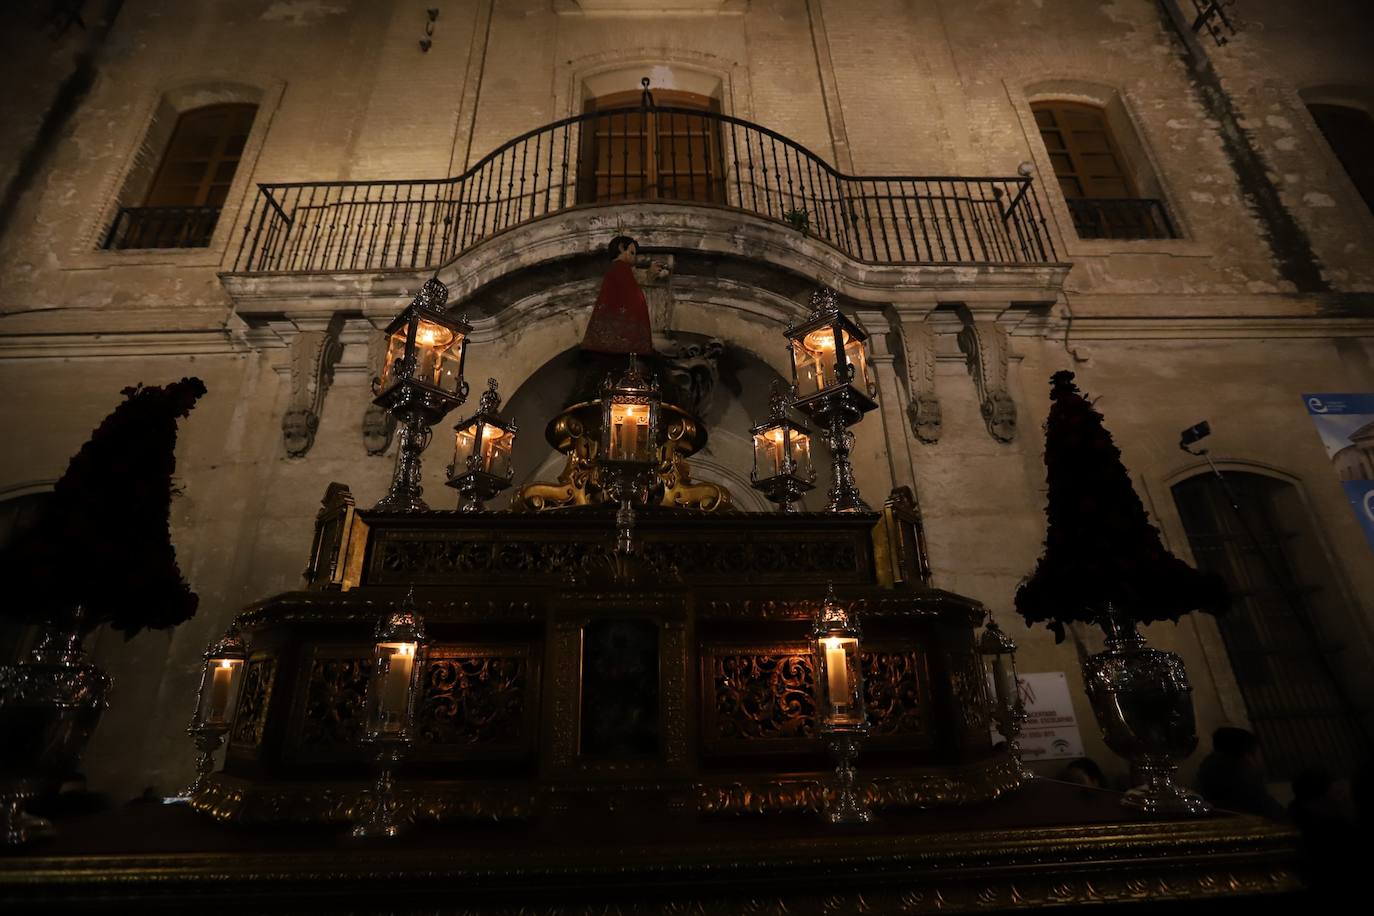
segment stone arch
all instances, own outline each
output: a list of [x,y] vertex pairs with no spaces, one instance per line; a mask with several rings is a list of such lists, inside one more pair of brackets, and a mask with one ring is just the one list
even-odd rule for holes
[[686,90],[718,100],[723,113],[747,119],[751,117],[747,69],[735,61],[709,53],[663,47],[598,52],[562,63],[556,68],[555,79],[557,97],[555,110],[560,117],[580,114],[586,98],[613,92],[640,90],[642,77],[649,76],[652,88]]

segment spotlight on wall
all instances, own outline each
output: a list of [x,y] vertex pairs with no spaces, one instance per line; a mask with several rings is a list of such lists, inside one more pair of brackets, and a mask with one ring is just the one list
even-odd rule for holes
[[1204,456],[1208,449],[1200,447],[1196,449],[1192,447],[1211,434],[1211,430],[1208,421],[1204,420],[1182,431],[1179,444],[1180,449],[1195,455]]

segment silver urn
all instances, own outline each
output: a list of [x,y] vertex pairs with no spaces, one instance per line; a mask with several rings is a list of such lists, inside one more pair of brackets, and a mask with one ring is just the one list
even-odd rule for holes
[[1193,753],[1198,743],[1190,684],[1182,659],[1174,653],[1149,647],[1133,622],[1110,612],[1101,623],[1107,634],[1105,650],[1087,658],[1082,665],[1087,694],[1107,747],[1130,762],[1133,776],[1142,781],[1124,794],[1123,805],[1149,813],[1172,814],[1200,814],[1211,810],[1200,796],[1174,782],[1179,763]]
[[53,832],[48,822],[23,811],[28,799],[55,789],[67,778],[76,773],[82,753],[107,704],[111,683],[107,674],[89,662],[83,649],[80,626],[46,628],[26,662],[0,666],[0,845],[18,845]]

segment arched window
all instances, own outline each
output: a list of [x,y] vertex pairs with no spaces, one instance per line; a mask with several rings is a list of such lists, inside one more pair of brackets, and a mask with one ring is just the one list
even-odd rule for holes
[[1254,729],[1261,740],[1270,776],[1290,778],[1306,768],[1320,766],[1335,774],[1352,772],[1362,758],[1361,738],[1341,667],[1342,642],[1351,638],[1346,608],[1295,486],[1261,474],[1227,471],[1221,478],[1209,473],[1182,481],[1171,488],[1198,566],[1222,575],[1236,601],[1230,612],[1217,620]]
[[[638,91],[616,93],[588,99],[584,111],[591,116],[584,121],[578,189],[579,203],[659,199],[708,202],[718,202],[724,198],[724,172],[719,135],[719,121],[709,116],[719,113],[719,102],[714,98],[685,91],[657,90],[653,93],[655,108],[641,108],[642,93]],[[611,114],[597,114],[627,107],[640,109]]]
[[236,103],[211,105],[181,112],[161,153],[161,159],[138,206],[121,206],[103,245],[108,249],[154,248],[192,248],[208,246],[236,172],[257,111],[255,104]]
[[1307,106],[1327,142],[1356,187],[1369,209],[1374,213],[1374,117],[1364,110],[1346,105],[1310,102]]
[[1176,234],[1161,200],[1143,195],[1132,173],[1131,164],[1113,135],[1106,109],[1081,103],[1061,101],[1037,101],[1030,105],[1079,238],[1142,239],[1174,238]]

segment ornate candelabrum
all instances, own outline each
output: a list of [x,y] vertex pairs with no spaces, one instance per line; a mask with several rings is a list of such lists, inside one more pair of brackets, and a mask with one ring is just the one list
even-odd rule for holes
[[223,637],[207,648],[204,655],[205,663],[197,696],[196,708],[187,733],[194,738],[198,754],[196,779],[192,785],[181,794],[188,799],[193,797],[201,790],[214,765],[214,755],[232,726],[246,653],[245,645],[236,625],[231,624]]
[[484,502],[510,486],[514,474],[511,458],[517,427],[514,421],[503,420],[498,414],[501,402],[496,379],[488,379],[488,388],[480,397],[477,413],[455,426],[455,448],[453,462],[449,467],[447,485],[459,490],[461,497],[460,509],[465,512],[482,512]]
[[855,760],[868,729],[864,700],[864,688],[860,649],[861,631],[856,617],[837,600],[832,585],[813,623],[812,634],[814,640],[816,705],[818,724],[836,761],[836,787],[833,797],[827,795],[825,816],[832,823],[865,823],[871,820],[871,811],[855,789]]
[[449,290],[435,277],[427,281],[412,302],[387,326],[388,348],[381,378],[374,379],[375,403],[398,419],[400,430],[396,468],[388,493],[374,508],[385,511],[424,511],[428,508],[421,498],[421,454],[430,442],[432,426],[465,401],[469,388],[463,377],[466,342],[472,328],[463,320],[450,317],[444,309]]
[[798,511],[791,505],[800,499],[803,493],[813,488],[816,475],[811,459],[810,438],[804,427],[787,418],[787,399],[775,384],[770,397],[770,415],[768,420],[750,429],[754,449],[751,485],[780,507],[777,511],[785,513]]
[[603,389],[599,469],[602,486],[617,504],[617,553],[627,555],[634,552],[633,530],[634,522],[633,501],[655,467],[661,438],[661,396],[656,380],[642,375],[632,354],[627,371],[617,380],[608,374]]
[[1026,718],[1024,703],[1022,699],[1015,664],[1016,645],[990,616],[978,643],[978,650],[988,659],[992,674],[996,704],[995,719],[999,731],[1007,743],[1008,752],[1021,780],[1035,779],[1035,774],[1023,765],[1018,738]]
[[812,419],[824,430],[832,456],[832,485],[828,494],[830,511],[869,511],[855,485],[850,458],[853,436],[847,428],[861,421],[863,414],[878,407],[873,398],[877,390],[869,378],[864,342],[868,336],[839,310],[834,291],[822,285],[811,297],[812,314],[800,326],[789,325],[787,331],[793,378],[794,406]]
[[372,752],[379,774],[372,793],[363,809],[363,815],[352,830],[353,837],[394,837],[404,830],[412,818],[396,796],[393,772],[407,756],[412,745],[414,707],[422,679],[426,641],[423,621],[415,605],[412,588],[398,607],[379,621],[375,636],[372,677],[368,681],[363,742]]

